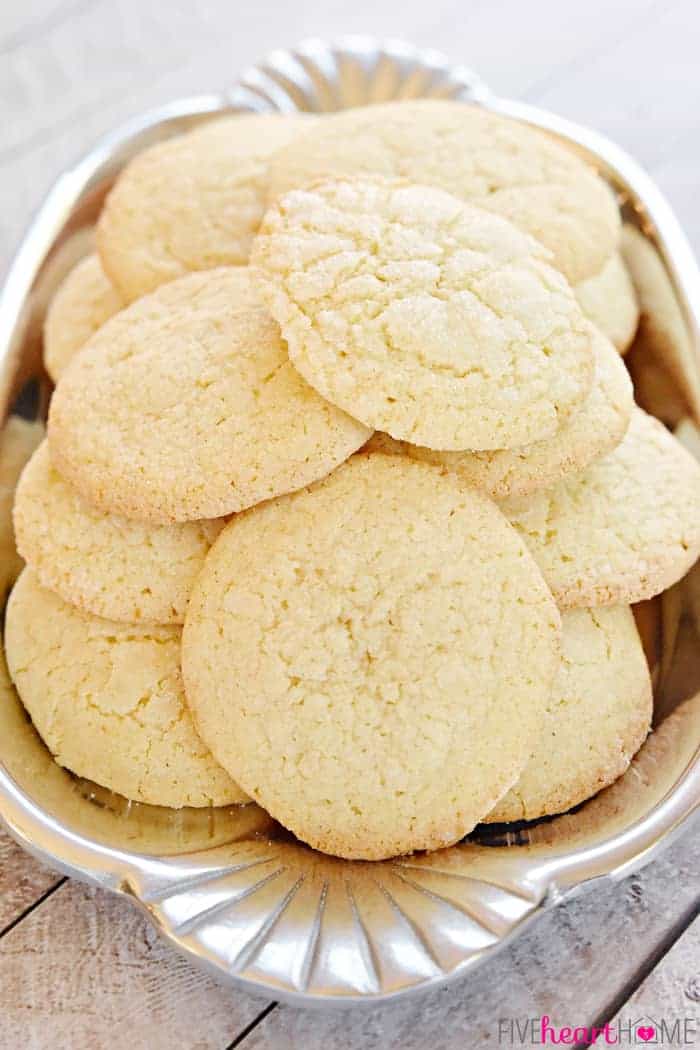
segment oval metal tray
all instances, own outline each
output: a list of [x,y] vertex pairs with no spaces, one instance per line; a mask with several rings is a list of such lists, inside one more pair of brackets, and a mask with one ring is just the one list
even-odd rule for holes
[[[619,878],[644,864],[672,837],[700,804],[700,702],[691,700],[666,718],[621,781],[573,813],[537,825],[481,828],[465,842],[445,851],[379,863],[346,862],[320,855],[286,836],[258,807],[171,811],[132,803],[59,769],[35,733],[9,681],[4,663],[0,664],[0,815],[13,835],[30,852],[68,874],[133,897],[176,948],[219,975],[275,997],[316,1005],[380,1000],[428,988],[462,975],[546,909],[605,878]],[[121,166],[142,148],[213,114],[232,109],[327,110],[393,98],[450,97],[525,120],[567,140],[591,159],[617,192],[627,220],[641,229],[661,256],[695,349],[700,325],[700,275],[691,250],[668,204],[632,158],[597,134],[536,109],[495,97],[470,70],[449,65],[442,56],[401,43],[349,37],[332,46],[313,39],[290,51],[277,51],[249,70],[228,92],[181,100],[147,113],[106,138],[57,180],[22,243],[0,299],[1,398],[4,414],[31,379],[44,405],[49,391],[41,369],[41,323],[51,292],[73,262],[88,250],[89,234],[105,194]],[[666,665],[674,665],[670,639],[682,637],[680,603],[669,603],[676,612],[672,630],[664,630]],[[661,702],[664,710],[695,690]]]

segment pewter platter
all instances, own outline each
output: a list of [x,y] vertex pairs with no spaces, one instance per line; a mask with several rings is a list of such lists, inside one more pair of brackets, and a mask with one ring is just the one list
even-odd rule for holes
[[[132,803],[67,773],[54,763],[24,713],[2,663],[0,667],[0,815],[15,838],[37,857],[73,876],[131,897],[178,950],[222,977],[277,998],[318,1005],[375,1001],[417,992],[463,975],[550,907],[604,879],[616,879],[642,866],[684,826],[700,805],[700,671],[697,624],[690,611],[700,605],[685,598],[700,583],[693,573],[653,607],[662,648],[656,675],[657,728],[624,778],[573,813],[534,825],[480,828],[465,842],[444,851],[378,863],[345,862],[320,855],[291,839],[255,806],[173,811]],[[50,294],[73,263],[90,249],[90,229],[116,172],[140,149],[211,115],[228,110],[327,110],[396,98],[439,96],[485,106],[537,125],[572,142],[594,162],[618,194],[625,217],[648,237],[664,264],[693,349],[690,367],[697,368],[700,325],[700,275],[692,252],[672,212],[652,181],[629,156],[599,135],[534,108],[496,97],[466,67],[450,66],[442,56],[395,41],[349,38],[332,45],[313,39],[292,50],[273,52],[224,93],[181,100],[141,116],[105,139],[56,182],[23,241],[0,299],[1,392],[3,415],[17,402],[44,411],[49,391],[41,369],[41,323]]]

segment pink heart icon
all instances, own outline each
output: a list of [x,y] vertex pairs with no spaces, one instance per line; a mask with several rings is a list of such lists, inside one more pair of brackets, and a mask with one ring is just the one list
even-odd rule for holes
[[636,1034],[639,1038],[645,1042],[649,1042],[653,1039],[655,1035],[655,1031],[654,1027],[650,1026],[640,1026],[637,1030]]

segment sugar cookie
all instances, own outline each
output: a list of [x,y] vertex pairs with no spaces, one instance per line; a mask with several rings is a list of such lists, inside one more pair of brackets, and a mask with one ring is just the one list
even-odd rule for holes
[[377,430],[367,445],[367,449],[408,455],[458,473],[463,479],[496,499],[528,495],[542,488],[549,487],[569,473],[582,470],[595,459],[615,448],[622,439],[628,426],[633,404],[632,386],[626,369],[618,353],[603,335],[596,331],[593,336],[596,369],[593,387],[582,408],[552,438],[520,448],[487,452],[440,452],[403,442],[397,442]]
[[85,614],[41,586],[30,569],[25,569],[11,594],[6,615],[5,640],[8,665],[12,679],[38,731],[59,764],[133,800],[172,807],[220,805],[246,800],[246,796],[222,769],[196,734],[185,700],[180,671],[180,629],[171,626],[143,627],[122,625]]
[[527,543],[560,607],[629,604],[644,600],[668,588],[689,570],[700,554],[700,465],[658,421],[635,407],[625,439],[612,453],[592,464],[586,471],[564,479],[557,485],[523,500],[504,500],[500,507]]
[[332,114],[280,150],[271,162],[269,176],[270,200],[291,189],[304,187],[319,177],[376,174],[402,177],[413,183],[432,185],[504,217],[539,240],[552,252],[554,264],[573,285],[599,272],[617,246],[620,226],[619,210],[610,189],[581,158],[547,134],[528,125],[462,102],[435,99],[376,104]]
[[136,302],[103,326],[64,374],[52,399],[49,423],[51,458],[58,470],[93,504],[112,513],[158,523],[220,517],[322,478],[368,439],[369,430],[324,400],[305,383],[290,363],[276,323],[259,305],[246,268],[231,267],[183,277]]
[[93,253],[83,259],[69,272],[51,300],[44,325],[44,363],[47,371],[55,383],[75,354],[103,324],[123,307],[124,301],[104,272],[98,256]]
[[467,205],[442,190],[381,179],[333,180],[284,195],[265,216],[250,259],[261,272],[263,294],[288,343],[291,360],[307,381],[323,396],[369,426],[413,443],[444,450],[509,448],[548,438],[580,407],[590,390],[593,374],[592,332],[564,278],[545,262],[543,248],[500,217]]
[[652,711],[652,690],[647,664],[631,610],[624,605],[608,608],[571,610],[562,614],[562,660],[552,690],[545,717],[530,758],[517,783],[487,817],[487,822],[529,820],[569,810],[610,784],[623,774],[646,737],[650,727]]
[[491,501],[434,468],[402,457],[358,455],[318,485],[241,514],[223,530],[210,552],[190,600],[183,637],[183,674],[196,725],[218,760],[271,814],[312,846],[344,857],[374,859],[452,844],[469,831],[516,780],[532,747],[558,662],[559,615],[527,550]]
[[188,272],[247,262],[251,240],[264,211],[269,156],[292,139],[314,120],[304,115],[259,114],[228,116],[212,120],[190,132],[152,146],[136,157],[121,173],[106,202],[97,227],[97,242],[104,269],[127,301],[131,301]]
[[131,623],[182,623],[191,587],[204,561],[205,555],[224,523],[222,519],[162,525],[153,525],[103,513],[84,500],[70,483],[64,480],[51,464],[46,441],[37,450],[20,478],[15,500],[14,519],[18,549],[42,585],[87,612],[116,621]]

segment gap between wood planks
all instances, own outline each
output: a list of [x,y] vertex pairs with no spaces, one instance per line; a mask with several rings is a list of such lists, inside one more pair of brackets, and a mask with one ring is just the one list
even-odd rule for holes
[[67,876],[61,876],[57,881],[41,894],[3,927],[0,931],[0,940],[8,934],[45,901],[51,896],[64,884],[68,881]]
[[[658,966],[684,933],[700,914],[700,895],[670,928],[630,980],[624,984],[619,991],[592,1022],[590,1028],[602,1027],[613,1019],[647,978]],[[592,1044],[587,1042],[575,1045],[574,1050],[587,1050]],[[264,1018],[262,1016],[247,1027],[251,1029]]]
[[279,1004],[277,1001],[271,1001],[256,1017],[226,1046],[225,1050],[235,1050],[247,1037]]

